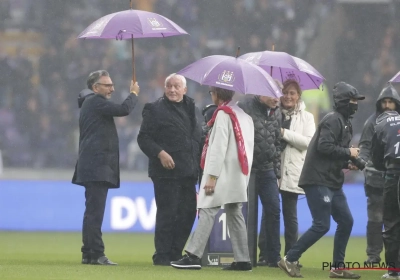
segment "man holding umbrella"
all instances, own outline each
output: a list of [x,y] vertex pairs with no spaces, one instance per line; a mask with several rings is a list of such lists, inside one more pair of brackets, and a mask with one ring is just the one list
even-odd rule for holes
[[93,92],[83,96],[81,92],[78,102],[80,108],[79,129],[80,133],[79,142],[79,157],[75,168],[75,172],[73,176],[72,183],[85,186],[85,209],[82,232],[83,244],[81,249],[82,253],[82,264],[117,265],[105,256],[101,230],[108,191],[111,188],[119,188],[120,184],[119,163],[119,143],[118,136],[114,121],[114,117],[118,117],[127,116],[133,109],[138,100],[139,86],[135,83],[131,82],[130,91],[131,92],[122,104],[114,104],[108,100],[114,91],[114,86],[108,72],[104,70],[91,72],[87,80],[88,89]]
[[278,106],[279,102],[279,98],[266,96],[249,96],[242,102],[237,103],[245,112],[251,116],[254,123],[255,130],[254,137],[254,158],[253,165],[251,170],[255,177],[255,187],[262,203],[263,209],[259,246],[260,246],[260,255],[259,265],[266,265],[272,267],[277,267],[277,263],[280,259],[280,252],[281,248],[280,239],[280,207],[278,181],[281,176],[281,113]]

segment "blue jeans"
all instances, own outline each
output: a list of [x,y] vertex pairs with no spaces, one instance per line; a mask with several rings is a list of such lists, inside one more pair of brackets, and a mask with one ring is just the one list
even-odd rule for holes
[[277,263],[280,259],[280,252],[281,248],[280,239],[280,207],[279,192],[277,180],[274,170],[272,169],[263,172],[259,171],[256,174],[256,180],[255,182],[258,194],[260,198],[263,208],[259,241],[258,245],[260,249],[260,259],[263,259],[269,263]]
[[312,225],[300,238],[287,253],[287,259],[289,262],[298,261],[302,254],[328,232],[330,228],[331,215],[337,225],[334,240],[333,264],[344,262],[346,248],[352,230],[353,222],[353,218],[347,203],[346,197],[342,189],[336,190],[323,186],[308,186],[303,188],[305,192],[308,204],[313,220]]

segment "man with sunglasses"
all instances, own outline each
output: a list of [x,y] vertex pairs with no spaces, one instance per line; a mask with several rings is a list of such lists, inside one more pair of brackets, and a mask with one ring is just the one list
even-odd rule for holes
[[110,188],[119,188],[120,184],[119,161],[119,139],[114,121],[114,117],[122,117],[130,114],[138,100],[139,87],[137,83],[131,82],[129,95],[122,104],[116,104],[109,101],[114,90],[114,86],[108,72],[104,70],[100,70],[90,73],[87,82],[88,89],[81,92],[78,98],[78,105],[80,109],[79,128],[80,133],[79,142],[79,155],[72,181],[75,184],[85,186],[85,204],[86,208],[84,213],[82,235],[83,245],[81,249],[82,255],[82,264],[113,265],[117,265],[105,256],[101,230],[104,214],[108,190]]

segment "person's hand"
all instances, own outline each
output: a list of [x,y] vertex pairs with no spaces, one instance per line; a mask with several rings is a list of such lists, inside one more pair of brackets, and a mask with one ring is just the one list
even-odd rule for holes
[[358,156],[359,152],[359,148],[355,148],[351,147],[350,149],[349,147],[350,153],[352,155],[349,155],[353,158],[356,158]]
[[160,159],[161,163],[164,168],[169,169],[171,170],[175,168],[175,164],[172,158],[168,153],[163,150],[158,154],[158,158]]
[[131,80],[130,89],[130,93],[135,94],[137,97],[140,91],[140,87],[139,87],[137,82],[133,83],[133,80]]
[[359,170],[357,166],[356,167],[353,163],[349,163],[348,165],[348,169],[351,170]]
[[204,187],[206,196],[207,195],[213,195],[214,193],[215,188],[216,184],[216,178],[213,176],[208,176],[208,178]]

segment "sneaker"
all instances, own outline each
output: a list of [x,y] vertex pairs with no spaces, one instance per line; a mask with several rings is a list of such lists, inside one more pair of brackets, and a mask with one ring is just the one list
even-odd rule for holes
[[381,279],[397,279],[399,280],[400,278],[399,274],[396,272],[392,273],[394,272],[390,273],[387,273],[382,276]]
[[268,262],[267,261],[263,259],[259,259],[258,263],[257,261],[257,266],[268,266]]
[[244,271],[252,271],[252,266],[251,262],[235,262],[231,263],[232,264],[221,269],[223,270],[227,270]]
[[258,262],[257,261],[257,266],[266,266],[272,268],[277,268],[279,267],[277,263],[279,262],[281,258],[279,256],[279,259],[275,262],[270,262],[264,259],[265,258],[260,258]]
[[170,264],[172,267],[180,269],[201,269],[201,261],[198,257],[193,255],[189,256],[190,255],[186,254],[180,260],[176,261],[171,261]]
[[93,259],[91,260],[91,264],[96,265],[117,265],[117,263],[115,263],[110,260],[105,256],[102,256],[97,259]]
[[361,276],[352,272],[348,270],[342,269],[331,269],[330,272],[329,277],[331,278],[348,279],[359,279]]
[[287,261],[286,256],[278,262],[278,264],[279,268],[283,270],[288,276],[295,278],[303,278],[303,277],[300,273],[300,269],[298,266],[298,261],[292,262]]

